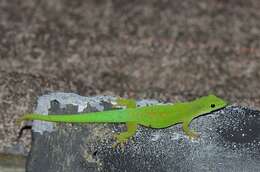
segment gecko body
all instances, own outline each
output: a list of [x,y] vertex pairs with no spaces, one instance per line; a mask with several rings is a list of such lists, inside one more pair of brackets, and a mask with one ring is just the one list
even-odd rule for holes
[[184,133],[191,138],[199,137],[197,133],[189,129],[189,125],[193,119],[197,117],[225,107],[227,104],[227,102],[220,98],[214,95],[209,95],[194,100],[189,102],[179,102],[174,104],[160,105],[155,105],[143,107],[137,107],[135,100],[131,99],[124,99],[120,98],[116,100],[116,105],[120,106],[124,106],[128,107],[125,109],[102,111],[103,112],[95,112],[76,114],[52,115],[31,114],[27,114],[20,118],[19,121],[28,120],[38,120],[54,122],[82,123],[126,123],[127,127],[127,131],[121,133],[116,136],[118,142],[123,142],[127,140],[136,133],[137,127],[138,125],[142,125],[146,127],[155,128],[165,128],[177,124],[181,122]]

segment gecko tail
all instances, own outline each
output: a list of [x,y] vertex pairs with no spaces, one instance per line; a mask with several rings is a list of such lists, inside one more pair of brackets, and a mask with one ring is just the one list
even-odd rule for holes
[[22,125],[20,124],[24,121],[32,120],[34,118],[32,117],[36,115],[34,114],[27,114],[23,116],[17,119],[16,119],[15,123],[17,124],[15,125]]
[[59,122],[78,123],[89,123],[94,122],[92,123],[101,122],[108,122],[112,123],[117,122],[128,122],[134,120],[133,115],[128,115],[130,114],[128,109],[124,109],[126,110],[114,110],[98,112],[83,113],[75,114],[51,114],[47,115],[37,114],[31,113],[33,114],[27,114],[16,120],[16,124],[20,125],[22,121],[35,120],[47,121],[52,122]]

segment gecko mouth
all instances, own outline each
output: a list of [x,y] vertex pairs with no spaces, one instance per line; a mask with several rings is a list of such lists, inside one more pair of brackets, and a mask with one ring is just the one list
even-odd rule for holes
[[202,116],[206,116],[207,115],[218,111],[223,109],[227,107],[227,106],[220,108],[212,110],[212,111],[205,113],[201,114],[201,115],[194,118],[194,119]]
[[204,115],[216,112],[225,108],[226,108],[226,106],[224,107],[220,107],[222,108],[215,109],[210,112],[209,112]]
[[226,107],[222,107],[211,111],[210,113],[212,113],[223,109],[227,107],[225,106]]

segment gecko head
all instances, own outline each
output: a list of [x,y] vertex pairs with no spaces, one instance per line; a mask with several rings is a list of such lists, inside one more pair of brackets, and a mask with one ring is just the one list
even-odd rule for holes
[[214,95],[210,94],[210,95],[200,98],[197,100],[196,101],[198,102],[197,106],[198,104],[200,111],[201,109],[201,112],[205,113],[209,113],[217,110],[223,108],[229,104],[224,100]]

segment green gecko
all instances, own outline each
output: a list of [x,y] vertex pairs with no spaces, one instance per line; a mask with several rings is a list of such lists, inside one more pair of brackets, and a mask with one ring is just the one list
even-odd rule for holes
[[191,138],[197,138],[199,135],[195,132],[189,129],[189,126],[192,120],[197,117],[211,112],[225,107],[227,106],[227,102],[220,98],[213,95],[207,95],[209,96],[202,97],[189,102],[179,102],[174,104],[156,105],[149,106],[143,107],[137,107],[136,101],[132,99],[127,99],[119,98],[115,101],[117,106],[126,106],[126,109],[112,110],[99,112],[95,112],[76,114],[52,115],[31,114],[27,114],[17,120],[20,122],[24,120],[38,120],[54,122],[83,123],[126,123],[127,131],[116,135],[117,142],[122,143],[126,141],[136,133],[137,127],[139,125],[152,128],[165,128],[177,124],[181,122],[184,133]]

